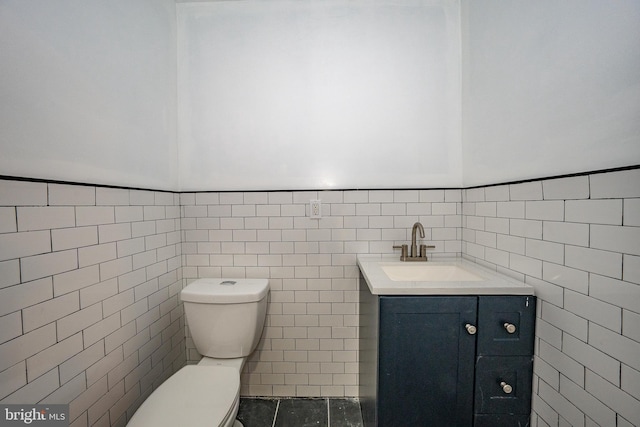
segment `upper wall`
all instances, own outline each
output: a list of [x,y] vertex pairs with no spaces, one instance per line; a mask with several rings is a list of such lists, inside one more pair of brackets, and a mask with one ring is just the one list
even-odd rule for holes
[[173,190],[372,188],[417,188],[470,186],[640,164],[640,44],[640,4],[636,1],[525,2],[421,0],[378,0],[364,4],[335,0],[325,2],[274,0],[269,1],[176,3],[172,0],[116,0],[102,4],[72,0],[4,0],[0,6],[0,175]]
[[640,25],[640,2],[633,0],[611,2],[595,1],[580,1],[506,2],[499,0],[468,1],[462,0],[463,152],[464,186],[470,186],[596,170],[640,164]]
[[175,4],[173,0],[117,0],[106,2],[88,2],[72,0],[3,0],[0,4],[0,134],[0,175],[50,179],[163,189],[177,189]]
[[460,140],[459,2],[432,0],[354,2],[345,0],[318,1],[271,1],[178,3],[178,64],[180,180],[181,190],[250,190],[460,187],[462,178]]

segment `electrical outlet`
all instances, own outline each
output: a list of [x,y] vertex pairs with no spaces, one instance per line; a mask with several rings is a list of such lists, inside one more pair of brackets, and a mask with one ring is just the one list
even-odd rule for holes
[[321,206],[321,200],[310,200],[310,218],[314,219],[318,219],[322,217]]

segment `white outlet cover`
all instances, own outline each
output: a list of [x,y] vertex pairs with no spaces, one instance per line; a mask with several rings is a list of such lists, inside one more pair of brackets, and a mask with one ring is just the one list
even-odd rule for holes
[[322,211],[321,200],[310,200],[310,215],[309,213],[310,218],[314,219],[318,219],[322,217]]

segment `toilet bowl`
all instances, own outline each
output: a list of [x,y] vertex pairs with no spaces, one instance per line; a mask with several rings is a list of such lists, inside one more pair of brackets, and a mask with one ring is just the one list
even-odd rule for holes
[[235,419],[239,405],[240,375],[247,357],[257,347],[264,325],[269,284],[268,279],[198,279],[183,289],[181,295],[190,332],[197,350],[203,357],[198,364],[185,366],[169,378],[146,399],[128,423],[127,427],[178,427],[182,426],[197,427],[242,427],[241,423]]

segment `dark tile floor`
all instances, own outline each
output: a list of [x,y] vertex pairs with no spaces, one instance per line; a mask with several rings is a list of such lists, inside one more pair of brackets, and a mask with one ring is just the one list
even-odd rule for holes
[[359,403],[356,399],[340,398],[333,398],[329,399],[321,398],[285,398],[281,399],[271,398],[241,398],[237,419],[241,421],[245,427],[363,427]]

